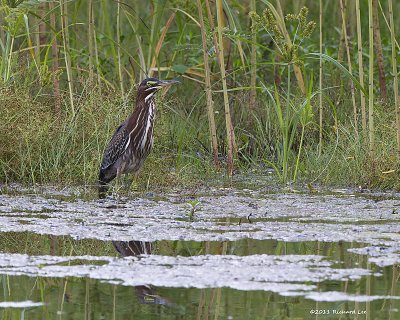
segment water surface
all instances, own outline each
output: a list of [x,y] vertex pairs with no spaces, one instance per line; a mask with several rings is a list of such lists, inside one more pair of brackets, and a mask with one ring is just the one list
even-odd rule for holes
[[226,188],[164,194],[146,194],[139,197],[120,197],[100,201],[80,192],[43,188],[39,190],[3,187],[0,197],[0,279],[2,287],[0,294],[0,312],[3,319],[160,319],[340,319],[398,319],[400,315],[400,229],[398,209],[400,202],[398,195],[333,193],[317,194]]

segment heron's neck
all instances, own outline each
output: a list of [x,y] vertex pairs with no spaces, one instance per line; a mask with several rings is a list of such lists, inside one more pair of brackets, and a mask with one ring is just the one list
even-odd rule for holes
[[154,91],[150,93],[145,97],[144,102],[145,100],[145,103],[151,102],[154,98],[154,94],[155,96],[156,91]]
[[154,96],[151,96],[146,102],[146,115],[147,121],[150,121],[152,125],[154,118],[156,109],[155,105],[155,101]]
[[147,124],[153,125],[152,124],[154,120],[155,114],[156,109],[154,96],[152,96],[146,101],[141,100],[137,104],[130,118],[129,117],[128,125],[129,131],[134,131],[138,134],[140,130],[146,130]]

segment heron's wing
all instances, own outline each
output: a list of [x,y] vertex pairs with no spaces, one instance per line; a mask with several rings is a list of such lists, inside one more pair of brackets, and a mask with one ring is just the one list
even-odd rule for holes
[[101,165],[101,170],[105,170],[117,161],[119,157],[123,154],[129,139],[129,133],[127,130],[127,121],[123,122],[116,130],[111,140],[107,146],[104,153],[103,158]]

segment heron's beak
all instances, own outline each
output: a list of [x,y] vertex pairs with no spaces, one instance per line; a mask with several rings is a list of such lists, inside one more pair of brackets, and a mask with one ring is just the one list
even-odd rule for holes
[[168,86],[173,84],[177,84],[181,83],[177,80],[159,80],[159,85],[163,87],[166,86]]

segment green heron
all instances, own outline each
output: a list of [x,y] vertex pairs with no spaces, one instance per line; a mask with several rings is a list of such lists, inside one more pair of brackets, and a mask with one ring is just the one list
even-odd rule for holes
[[126,173],[138,173],[144,162],[151,150],[153,143],[153,125],[155,114],[155,101],[154,99],[155,93],[165,86],[175,83],[179,83],[179,81],[173,80],[161,80],[154,78],[147,78],[140,83],[137,94],[136,106],[132,113],[116,130],[104,153],[99,174],[99,197],[104,198],[108,189],[107,184],[116,177]]

